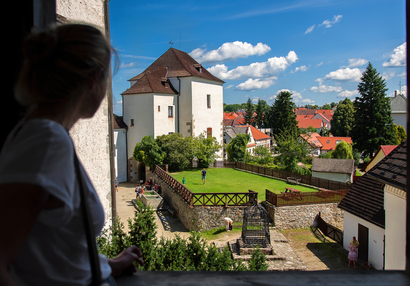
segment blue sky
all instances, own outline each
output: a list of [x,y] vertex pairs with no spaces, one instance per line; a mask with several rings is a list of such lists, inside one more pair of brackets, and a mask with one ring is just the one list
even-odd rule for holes
[[118,51],[120,67],[113,77],[114,113],[121,115],[121,95],[129,86],[128,79],[140,73],[171,47],[187,52],[212,73],[224,81],[224,103],[230,104],[246,102],[249,96],[255,103],[259,97],[271,104],[280,90],[290,90],[296,105],[314,104],[321,105],[342,100],[347,97],[353,100],[357,94],[357,86],[369,60],[386,81],[388,90],[387,95],[391,96],[401,83],[403,93],[407,94],[405,65],[406,59],[405,1],[401,0],[309,1],[248,1],[154,1],[111,0],[110,5],[110,24],[112,45]]

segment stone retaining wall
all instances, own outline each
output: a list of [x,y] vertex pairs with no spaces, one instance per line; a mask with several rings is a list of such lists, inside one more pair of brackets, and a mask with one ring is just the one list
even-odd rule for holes
[[[221,206],[201,206],[190,208],[190,206],[163,181],[158,176],[154,175],[155,183],[159,183],[162,188],[162,195],[165,201],[176,210],[181,221],[188,230],[204,230],[213,229],[224,226],[223,217],[230,217],[236,223],[243,223],[243,214],[245,206],[231,206],[227,207]],[[318,204],[276,207],[266,202],[262,202],[262,204],[268,212],[271,220],[274,224],[276,228],[281,230],[290,229],[306,228],[311,226],[316,215],[320,212],[323,219],[328,223],[338,228],[343,229],[343,214],[341,209],[337,208],[338,203]]]
[[311,226],[316,215],[321,211],[321,217],[328,223],[342,230],[343,230],[343,214],[341,209],[337,208],[338,203],[318,204],[274,207],[271,203],[263,202],[263,206],[267,209],[268,213],[276,228],[281,230],[288,229],[306,228]]
[[182,200],[180,196],[176,193],[164,182],[158,176],[154,175],[155,183],[159,183],[163,189],[161,194],[166,202],[176,210],[179,218],[185,227],[189,230],[196,230],[200,231],[218,228],[224,226],[223,217],[230,217],[235,223],[238,222],[242,223],[244,206],[232,206],[228,207],[220,206],[200,206],[191,208],[186,202]]

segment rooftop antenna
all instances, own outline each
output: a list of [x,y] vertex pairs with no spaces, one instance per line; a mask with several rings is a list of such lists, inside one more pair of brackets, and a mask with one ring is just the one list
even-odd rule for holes
[[171,46],[171,48],[174,43],[173,41],[172,43],[172,37],[171,40],[169,43]]
[[401,80],[400,82],[399,80],[399,91],[400,93],[399,94],[403,93],[402,92]]
[[180,32],[180,51],[181,49],[181,30]]

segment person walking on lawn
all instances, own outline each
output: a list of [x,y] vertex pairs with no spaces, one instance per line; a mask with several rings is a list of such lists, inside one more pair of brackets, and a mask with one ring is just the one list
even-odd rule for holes
[[205,169],[206,168],[203,168],[202,173],[202,178],[203,184],[205,184],[206,178],[206,173],[207,173]]

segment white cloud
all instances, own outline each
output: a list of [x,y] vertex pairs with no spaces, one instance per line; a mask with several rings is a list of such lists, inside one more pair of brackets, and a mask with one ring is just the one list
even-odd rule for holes
[[119,67],[122,68],[127,68],[136,66],[136,64],[137,63],[133,62],[128,64],[122,63],[121,63]]
[[352,68],[353,66],[353,68],[361,66],[366,64],[369,62],[366,59],[356,58],[352,59],[347,60],[349,61],[349,65],[346,67]]
[[291,73],[296,73],[298,71],[304,72],[308,70],[310,66],[308,67],[307,68],[304,64],[303,66],[297,67],[293,70],[292,69]]
[[272,78],[262,79],[253,79],[251,78],[235,87],[235,90],[244,90],[249,91],[261,89],[265,89],[275,84],[275,79],[276,81],[277,77],[270,77]]
[[318,93],[322,93],[337,92],[341,92],[343,89],[339,86],[330,86],[322,85],[320,84],[319,86],[315,86],[310,88],[311,91]]
[[388,80],[394,77],[395,77],[395,72],[387,72],[383,71],[382,75],[383,79],[387,81]]
[[325,25],[326,28],[329,28],[334,24],[340,21],[342,17],[342,15],[337,15],[336,17],[336,14],[333,18],[333,20],[326,20],[321,24],[319,26]]
[[229,85],[223,88],[225,89],[229,89],[235,86],[233,85]]
[[310,104],[311,105],[315,103],[315,101],[311,99],[304,99],[300,102],[303,104]]
[[355,68],[351,69],[350,68],[346,68],[344,69],[340,69],[336,71],[331,72],[324,77],[324,80],[328,80],[347,81],[354,81],[359,82],[362,75],[362,74],[359,68]]
[[285,92],[290,92],[292,94],[292,98],[293,102],[297,103],[301,102],[305,101],[304,100],[301,93],[294,90],[292,91],[288,89],[282,89],[277,91],[275,96],[274,96],[269,99],[276,99],[276,97],[279,93],[284,91]]
[[347,91],[349,90],[345,90],[341,92],[336,96],[339,97],[352,97],[357,96],[359,95],[357,90]]
[[405,78],[406,78],[407,74],[405,70],[404,72],[398,75],[399,76]]
[[389,60],[383,63],[382,67],[396,67],[405,66],[406,64],[406,42],[394,49],[393,53],[390,56]]
[[269,77],[276,75],[285,70],[292,64],[299,59],[294,51],[290,51],[286,57],[276,57],[270,58],[265,62],[256,62],[251,64],[247,66],[239,66],[233,69],[228,71],[228,67],[224,64],[220,64],[207,68],[209,72],[223,80],[228,79],[258,78]]
[[225,43],[220,47],[218,49],[207,52],[206,53],[206,49],[197,48],[190,53],[190,55],[199,62],[203,64],[207,63],[211,63],[234,60],[238,58],[244,58],[255,55],[262,55],[270,51],[271,49],[267,44],[259,43],[255,46],[249,43],[245,42],[236,41],[234,42],[229,42]]
[[304,35],[305,34],[307,34],[312,32],[315,26],[315,24],[311,26],[305,31]]
[[116,101],[117,100],[113,100],[113,113],[120,116],[122,115],[122,100]]
[[141,56],[131,55],[121,54],[120,57],[126,57],[130,58],[143,59],[151,60],[155,60],[158,58],[152,57]]
[[324,62],[321,62],[315,66],[318,67],[322,65],[323,63]]

